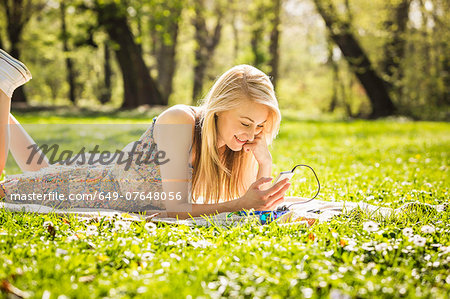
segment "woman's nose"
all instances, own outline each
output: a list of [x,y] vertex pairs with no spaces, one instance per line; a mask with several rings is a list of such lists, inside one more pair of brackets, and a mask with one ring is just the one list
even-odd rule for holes
[[246,137],[248,141],[253,141],[253,140],[255,136],[255,129],[253,128],[248,128],[250,129],[246,132],[247,136]]

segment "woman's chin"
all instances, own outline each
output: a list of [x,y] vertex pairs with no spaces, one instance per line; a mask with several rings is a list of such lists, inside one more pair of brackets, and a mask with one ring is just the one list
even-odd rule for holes
[[227,146],[233,151],[238,152],[242,150],[243,150],[243,146],[241,145],[235,145],[232,147]]

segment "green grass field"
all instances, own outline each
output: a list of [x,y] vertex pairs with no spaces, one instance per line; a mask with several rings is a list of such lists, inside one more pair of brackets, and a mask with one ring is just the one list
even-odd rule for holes
[[[338,216],[328,223],[316,224],[309,228],[301,225],[281,226],[274,222],[263,226],[253,223],[226,229],[218,227],[198,228],[162,226],[155,228],[138,222],[124,228],[119,221],[113,222],[105,221],[86,223],[71,217],[64,220],[60,217],[13,213],[0,210],[0,287],[5,298],[11,293],[38,298],[66,298],[61,296],[85,298],[167,297],[171,298],[218,297],[310,298],[325,297],[389,298],[396,297],[421,298],[447,298],[450,291],[450,210],[442,212],[417,208],[394,217],[380,218],[358,211]],[[412,122],[399,120],[363,121],[300,121],[293,116],[284,118],[279,135],[271,147],[274,165],[272,176],[297,164],[308,164],[314,168],[321,182],[322,189],[318,199],[337,201],[361,201],[386,207],[396,208],[407,202],[415,201],[433,204],[447,203],[449,198],[449,172],[450,127],[449,123]],[[104,118],[92,117],[48,116],[37,114],[16,114],[38,142],[58,141],[67,143],[68,148],[96,142],[110,148],[124,146],[140,136],[153,115],[115,115]],[[309,197],[315,192],[314,177],[306,170],[300,170],[293,181],[288,195]],[[10,158],[7,165],[7,174],[19,173],[19,169]],[[75,124],[90,123],[80,141],[80,130]],[[126,127],[120,123],[143,124]],[[103,129],[101,123],[115,124]],[[112,128],[119,128],[125,132],[119,134]]]

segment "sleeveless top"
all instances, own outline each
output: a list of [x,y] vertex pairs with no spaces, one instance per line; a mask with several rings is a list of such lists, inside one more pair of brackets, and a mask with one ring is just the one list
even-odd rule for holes
[[[163,190],[161,181],[160,166],[154,162],[148,163],[135,163],[138,155],[133,155],[133,162],[128,165],[129,169],[125,169],[127,163],[110,163],[106,165],[63,165],[56,163],[37,171],[14,175],[7,175],[5,179],[1,184],[6,195],[3,201],[13,204],[38,204],[62,209],[77,208],[111,209],[129,212],[142,212],[148,210],[157,210],[164,209],[164,204],[162,200],[157,200],[155,196],[159,196]],[[140,138],[135,150],[144,152],[154,144],[154,149],[148,159],[154,161],[157,151],[157,145],[153,138],[153,129],[157,116],[155,116],[150,126]],[[41,199],[47,194],[47,200],[29,200],[30,194],[41,194]],[[189,197],[190,195],[193,168],[189,161],[189,171],[188,175],[189,181]],[[128,157],[127,153],[133,146],[135,142],[131,142],[122,150],[124,157]],[[10,194],[27,195],[26,199],[19,200],[11,198]],[[88,198],[87,194],[90,194],[89,200],[81,200],[82,195]],[[140,194],[149,195],[146,199],[140,199]],[[61,198],[61,193],[65,200],[53,200],[57,198]],[[68,200],[70,194],[74,200]],[[109,199],[104,197],[110,195]],[[51,199],[49,195],[55,196]],[[190,154],[192,149],[191,145]]]

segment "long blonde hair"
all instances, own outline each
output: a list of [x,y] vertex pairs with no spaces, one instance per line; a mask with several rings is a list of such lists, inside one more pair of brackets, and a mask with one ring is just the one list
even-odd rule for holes
[[217,145],[217,129],[215,117],[216,113],[237,108],[244,100],[248,100],[265,105],[269,108],[269,116],[264,127],[263,131],[267,144],[270,145],[279,132],[281,117],[273,86],[268,76],[257,68],[246,64],[234,66],[218,78],[210,90],[205,99],[200,101],[200,114],[197,120],[193,142],[195,153],[193,164],[194,170],[192,180],[192,199],[194,203],[199,197],[203,197],[203,203],[215,203],[234,199],[243,195],[256,178],[257,164],[252,152],[234,151],[227,147],[222,157],[219,157]]

